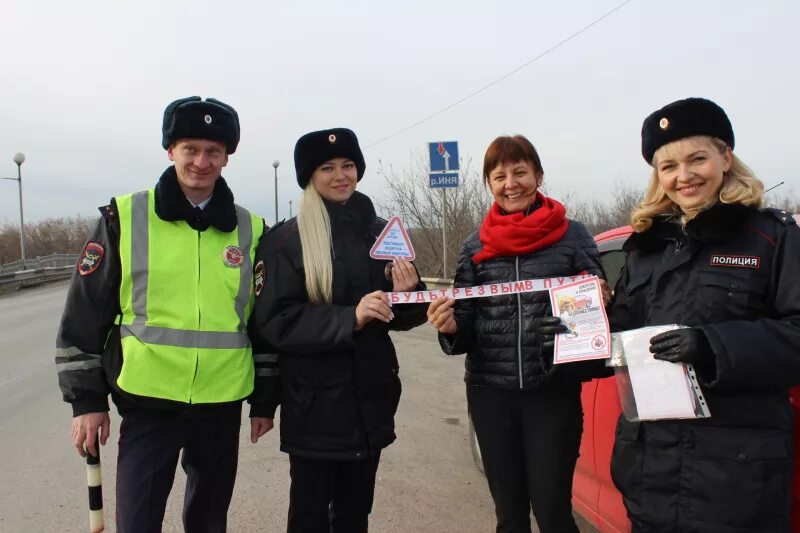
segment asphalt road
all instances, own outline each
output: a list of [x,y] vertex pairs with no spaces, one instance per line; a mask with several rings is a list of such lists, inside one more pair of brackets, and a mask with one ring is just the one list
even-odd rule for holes
[[[66,281],[0,298],[0,475],[3,496],[0,500],[0,532],[88,532],[88,510],[84,462],[74,451],[69,438],[71,411],[61,400],[53,361],[55,336],[67,289]],[[435,532],[486,532],[494,530],[494,511],[484,477],[473,465],[468,439],[468,425],[463,378],[463,357],[444,357],[429,325],[412,331],[394,335],[400,363],[404,390],[396,420],[398,440],[384,451],[379,470],[370,530],[376,533]],[[238,477],[229,516],[229,532],[285,532],[289,481],[287,456],[279,451],[277,429],[254,445],[249,442],[249,422],[243,417]],[[113,411],[111,437],[102,452],[107,531],[113,531],[116,446],[119,418]],[[180,518],[185,477],[179,466],[165,521],[164,532],[183,532]]]

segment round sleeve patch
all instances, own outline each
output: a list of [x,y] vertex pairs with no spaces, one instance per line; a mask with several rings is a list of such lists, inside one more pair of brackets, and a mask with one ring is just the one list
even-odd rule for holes
[[263,289],[265,281],[265,268],[263,260],[259,260],[254,269],[254,277],[255,295],[258,296],[260,295]]
[[89,241],[85,246],[80,255],[80,258],[77,265],[77,269],[80,276],[88,276],[97,270],[104,256],[105,251],[103,246],[99,243],[94,241]]

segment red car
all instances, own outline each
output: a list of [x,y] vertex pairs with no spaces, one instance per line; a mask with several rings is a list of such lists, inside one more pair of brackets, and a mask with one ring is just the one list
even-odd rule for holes
[[575,300],[575,309],[578,310],[582,309],[587,308],[591,305],[592,301],[590,297],[586,296],[578,296]]
[[[582,400],[584,415],[584,430],[580,450],[580,456],[575,470],[573,490],[573,506],[578,513],[602,533],[615,533],[630,532],[631,528],[620,494],[613,484],[610,474],[610,464],[616,423],[621,411],[615,380],[611,378],[597,379],[583,385]],[[633,230],[627,226],[605,232],[595,237],[609,284],[614,287],[624,262],[622,245]],[[800,453],[800,387],[793,387],[790,398],[795,411],[795,458],[792,506],[793,530],[800,531]],[[800,223],[800,215],[794,216]]]

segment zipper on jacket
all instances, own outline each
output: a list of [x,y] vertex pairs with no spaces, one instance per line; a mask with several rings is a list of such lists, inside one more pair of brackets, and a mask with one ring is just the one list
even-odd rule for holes
[[683,245],[685,241],[688,237],[685,227],[682,226],[680,229],[680,232],[675,244],[674,255],[678,255],[682,249]]
[[[518,332],[517,345],[519,369],[519,377],[520,389],[523,389],[523,371],[522,348],[522,313],[521,294],[517,292],[518,316]],[[519,266],[519,259],[518,255],[515,260],[516,281],[520,281]]]

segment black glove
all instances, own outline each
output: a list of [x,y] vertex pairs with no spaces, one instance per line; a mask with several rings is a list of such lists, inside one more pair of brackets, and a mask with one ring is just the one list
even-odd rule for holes
[[534,331],[538,337],[542,346],[546,348],[554,346],[555,335],[565,333],[569,330],[565,325],[563,325],[559,317],[551,316],[547,316],[534,319]]
[[708,366],[713,360],[713,354],[706,336],[701,330],[693,328],[684,328],[669,331],[656,335],[650,339],[650,350],[654,355],[655,359],[672,362],[683,362],[702,367]]

